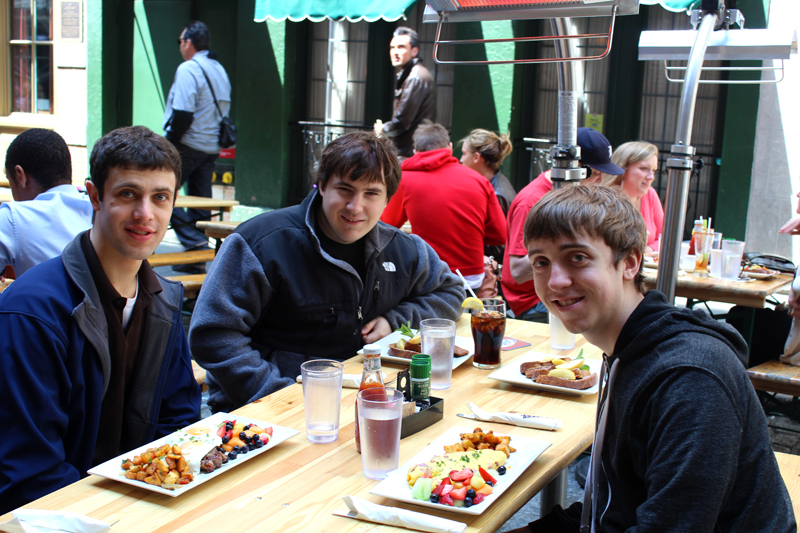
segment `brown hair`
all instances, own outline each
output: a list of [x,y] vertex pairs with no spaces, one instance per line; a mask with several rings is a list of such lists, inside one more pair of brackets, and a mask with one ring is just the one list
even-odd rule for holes
[[324,149],[320,159],[317,174],[317,186],[324,190],[330,178],[335,174],[351,181],[365,179],[370,183],[385,183],[387,190],[387,200],[393,196],[399,186],[401,175],[400,165],[398,161],[396,149],[388,140],[377,137],[372,132],[357,131],[340,136],[329,143]]
[[424,119],[416,129],[413,135],[414,150],[417,152],[425,152],[448,147],[450,142],[449,132],[442,125],[433,123],[428,119]]
[[487,166],[496,173],[499,169],[503,161],[511,152],[513,147],[509,137],[505,134],[498,135],[493,132],[483,129],[476,129],[471,131],[469,135],[459,141],[459,144],[466,142],[470,150],[474,153],[480,154]]
[[179,190],[181,183],[181,158],[176,148],[165,138],[155,133],[145,126],[121,127],[108,133],[98,140],[93,147],[90,158],[90,179],[97,189],[99,197],[102,201],[105,182],[111,169],[116,168],[123,170],[161,170],[173,172],[176,179],[175,191]]
[[[639,141],[632,141],[620,145],[612,154],[611,161],[626,171],[629,165],[637,163],[658,155],[658,148],[654,145],[650,143]],[[603,184],[610,186],[621,186],[624,178],[624,174],[618,175],[603,174]]]
[[[554,240],[560,237],[574,238],[581,232],[595,238],[601,238],[613,250],[615,267],[637,249],[642,257],[647,243],[645,223],[639,211],[624,194],[615,189],[603,186],[584,187],[576,186],[566,186],[548,193],[533,207],[528,216],[524,228],[524,241],[526,248],[529,241],[536,239],[549,239]],[[637,290],[642,294],[646,294],[641,264],[634,280]]]

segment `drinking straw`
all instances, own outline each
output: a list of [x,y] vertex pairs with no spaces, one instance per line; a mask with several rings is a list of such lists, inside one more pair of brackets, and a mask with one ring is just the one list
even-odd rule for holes
[[456,273],[457,273],[464,283],[467,289],[472,296],[472,297],[477,298],[476,294],[474,293],[472,289],[469,285],[467,281],[461,273],[459,269],[456,269]]

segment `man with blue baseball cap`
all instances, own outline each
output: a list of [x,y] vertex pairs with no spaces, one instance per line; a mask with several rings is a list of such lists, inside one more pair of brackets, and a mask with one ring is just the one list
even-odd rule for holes
[[[503,294],[516,318],[524,320],[547,323],[548,319],[547,310],[541,302],[535,291],[531,266],[523,240],[523,230],[527,216],[531,209],[545,194],[554,189],[549,170],[540,175],[520,191],[514,199],[509,209],[507,218],[508,236],[503,260],[504,274],[501,279]],[[611,162],[612,148],[606,137],[592,128],[582,127],[577,130],[577,143],[581,149],[580,163],[587,169],[587,176],[580,185],[593,185],[601,183],[603,174],[619,175],[624,174],[624,170]]]

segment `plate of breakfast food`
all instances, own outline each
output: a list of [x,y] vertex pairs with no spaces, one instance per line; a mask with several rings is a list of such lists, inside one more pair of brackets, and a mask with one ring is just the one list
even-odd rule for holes
[[603,361],[582,359],[582,350],[576,358],[534,352],[530,352],[521,356],[505,365],[488,376],[489,378],[519,386],[572,395],[592,395],[598,392],[599,371]]
[[[421,353],[421,338],[416,330],[411,330],[412,336],[400,331],[395,331],[377,342],[381,347],[381,360],[390,362],[409,365],[412,357],[414,353]],[[453,364],[452,369],[456,368],[471,358],[474,353],[474,343],[473,339],[456,335],[455,340]],[[359,351],[359,354],[363,355],[363,351]]]
[[371,490],[371,494],[435,509],[467,514],[480,515],[506,491],[511,485],[552,443],[545,441],[500,433],[496,434],[488,424],[471,429],[466,427],[452,427],[383,480]]
[[274,447],[280,443],[298,434],[297,430],[226,413],[217,413],[209,417],[90,469],[89,473],[169,496],[175,497]]
[[770,270],[760,265],[750,264],[743,268],[741,273],[742,277],[746,276],[750,278],[757,279],[765,279],[773,276],[779,272],[777,271]]

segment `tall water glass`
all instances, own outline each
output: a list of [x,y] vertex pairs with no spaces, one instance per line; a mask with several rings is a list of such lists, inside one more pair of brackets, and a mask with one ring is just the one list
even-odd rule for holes
[[471,329],[475,346],[473,361],[474,366],[481,369],[494,369],[499,367],[501,362],[500,352],[504,335],[506,322],[506,315],[505,301],[501,299],[482,299],[483,307],[481,311],[471,309]]
[[338,437],[341,393],[343,372],[343,364],[337,361],[320,359],[305,362],[301,366],[306,432],[307,439],[314,443],[324,443],[336,441]]
[[386,388],[384,392],[374,389],[365,389],[360,391],[357,396],[361,449],[362,471],[365,477],[372,479],[384,479],[389,472],[398,468],[399,464],[399,451],[401,428],[402,407],[404,399],[404,394],[396,389]]
[[559,350],[569,350],[575,347],[576,339],[576,335],[568,331],[560,320],[554,314],[550,313],[549,315],[550,345],[552,349]]
[[733,240],[722,240],[722,280],[733,281],[738,280],[741,267],[741,263],[744,252],[745,242]]
[[431,355],[431,388],[439,390],[449,388],[451,384],[456,325],[454,321],[446,319],[427,319],[420,322],[421,347],[422,353]]

